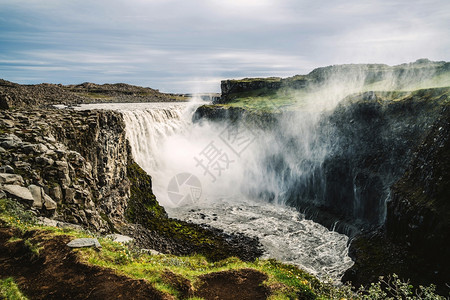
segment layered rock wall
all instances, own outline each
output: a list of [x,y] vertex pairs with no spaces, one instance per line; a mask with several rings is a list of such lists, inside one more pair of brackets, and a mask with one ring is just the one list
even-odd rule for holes
[[128,147],[125,135],[124,124],[120,114],[111,112],[89,111],[78,112],[69,110],[34,110],[32,111],[0,111],[2,134],[0,138],[2,147],[1,164],[5,171],[21,175],[24,181],[23,186],[37,186],[56,203],[56,207],[47,210],[46,215],[52,215],[59,219],[101,231],[111,230],[112,224],[125,223],[124,214],[130,189],[126,171],[128,159]]

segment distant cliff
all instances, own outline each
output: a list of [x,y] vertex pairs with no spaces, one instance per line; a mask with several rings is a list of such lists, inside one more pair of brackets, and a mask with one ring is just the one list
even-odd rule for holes
[[420,59],[415,62],[394,66],[390,66],[383,64],[358,64],[336,65],[325,67],[315,69],[306,75],[298,75],[286,78],[275,77],[263,78],[251,78],[223,80],[221,83],[221,98],[214,101],[214,103],[219,104],[229,103],[243,98],[273,95],[277,93],[283,93],[290,90],[302,90],[307,91],[316,90],[324,84],[328,84],[333,82],[345,84],[349,81],[361,81],[361,88],[366,87],[367,91],[374,90],[393,90],[414,89],[444,86],[443,82],[448,82],[448,77],[450,73],[450,63],[444,61],[434,62],[427,59]]
[[186,101],[190,98],[184,95],[162,93],[157,90],[149,88],[130,85],[121,83],[113,84],[105,84],[101,85],[92,83],[85,83],[77,85],[72,85],[50,84],[46,83],[34,85],[22,85],[0,79],[0,109],[34,107],[46,107],[59,104],[69,105],[73,105],[85,103],[136,102],[163,102]]

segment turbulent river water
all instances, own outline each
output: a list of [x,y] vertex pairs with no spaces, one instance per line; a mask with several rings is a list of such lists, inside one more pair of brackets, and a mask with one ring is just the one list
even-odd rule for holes
[[[348,237],[328,229],[319,224],[305,218],[299,212],[276,201],[268,202],[254,197],[250,199],[245,191],[251,186],[255,190],[255,182],[265,187],[273,185],[274,192],[278,183],[266,178],[263,170],[258,169],[258,155],[273,146],[273,141],[266,137],[261,140],[261,133],[243,129],[237,132],[225,124],[215,124],[207,122],[192,123],[192,115],[200,103],[150,103],[128,104],[97,104],[83,105],[78,109],[106,109],[119,111],[123,114],[126,125],[127,137],[131,145],[133,157],[144,170],[152,176],[154,192],[160,204],[164,206],[171,217],[210,225],[228,232],[239,232],[252,236],[257,236],[264,248],[264,258],[274,258],[297,265],[322,278],[339,279],[345,270],[352,266],[353,262],[348,255]],[[250,182],[249,178],[259,178]]]

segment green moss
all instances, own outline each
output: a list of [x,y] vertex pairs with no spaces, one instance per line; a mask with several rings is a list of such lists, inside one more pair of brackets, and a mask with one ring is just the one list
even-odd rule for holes
[[130,189],[130,197],[126,213],[127,220],[134,222],[143,221],[140,219],[154,218],[159,219],[167,216],[163,207],[161,207],[157,201],[155,196],[152,191],[152,187],[151,178],[138,164],[133,161],[129,161],[127,167],[127,175],[130,181],[131,186]]
[[27,299],[20,290],[19,288],[12,277],[8,277],[10,278],[2,279],[0,281],[0,297],[1,299],[10,300],[25,300]]

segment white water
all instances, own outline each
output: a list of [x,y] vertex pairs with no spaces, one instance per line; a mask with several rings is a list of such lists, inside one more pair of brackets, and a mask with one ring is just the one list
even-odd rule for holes
[[[279,194],[279,183],[258,169],[258,156],[263,149],[272,148],[282,151],[282,147],[274,147],[274,139],[261,132],[253,132],[247,128],[242,128],[235,140],[228,138],[235,133],[228,130],[227,124],[214,124],[207,122],[192,124],[191,117],[199,103],[183,103],[179,104],[161,103],[144,103],[140,104],[109,104],[83,105],[80,109],[111,109],[121,111],[125,118],[127,135],[132,147],[133,156],[140,166],[152,176],[153,189],[158,200],[166,209],[170,216],[198,223],[205,223],[229,232],[240,232],[259,238],[265,250],[264,257],[275,258],[288,263],[296,264],[322,278],[329,277],[336,281],[353,263],[348,255],[348,238],[344,235],[329,230],[319,224],[304,219],[302,215],[292,208],[277,204],[272,204],[256,199],[250,200],[244,196],[249,188],[246,184],[250,177],[257,184],[264,184],[267,189]],[[206,172],[197,161],[205,163],[208,153],[212,154],[211,149],[219,149],[216,168],[212,167]],[[190,194],[194,195],[179,202],[167,192],[173,189],[173,183],[181,185],[178,194]],[[181,176],[174,177],[182,172],[199,179],[200,184],[182,185],[180,179],[189,177]]]

